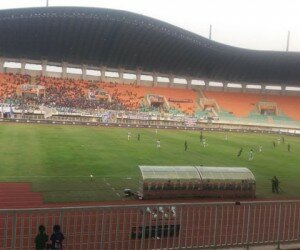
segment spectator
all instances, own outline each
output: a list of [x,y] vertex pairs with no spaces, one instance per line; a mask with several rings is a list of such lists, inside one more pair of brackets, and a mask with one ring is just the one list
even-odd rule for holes
[[42,250],[46,249],[46,244],[49,238],[45,231],[46,231],[45,226],[41,225],[40,225],[38,229],[39,232],[38,233],[36,237],[35,238],[35,242],[36,250]]
[[50,238],[51,244],[51,249],[57,249],[61,250],[62,248],[62,243],[64,239],[64,236],[59,225],[54,225],[53,229],[53,233]]

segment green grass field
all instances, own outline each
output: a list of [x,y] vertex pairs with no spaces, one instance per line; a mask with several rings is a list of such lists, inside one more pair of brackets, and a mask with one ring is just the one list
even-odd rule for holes
[[[137,189],[139,177],[138,165],[192,165],[219,166],[244,166],[252,169],[257,181],[257,194],[258,198],[291,197],[300,197],[300,138],[285,136],[285,144],[277,145],[274,150],[272,143],[280,135],[263,135],[236,133],[227,133],[229,140],[225,140],[225,133],[217,132],[202,132],[207,139],[209,146],[205,148],[200,143],[198,131],[159,130],[157,136],[154,129],[133,129],[75,126],[12,124],[0,124],[0,181],[27,181],[32,182],[33,191],[43,192],[45,202],[94,201],[119,200],[124,187]],[[282,194],[276,195],[271,194],[271,177],[276,174],[281,182]],[[254,151],[254,161],[248,162],[248,152],[252,147]],[[161,139],[161,148],[159,152],[156,147],[156,138]],[[237,154],[240,147],[245,147],[242,156],[238,159]],[[184,143],[187,139],[189,148],[187,152],[184,151]],[[127,140],[127,131],[132,133],[131,141]],[[91,172],[95,177],[95,181],[91,182],[89,176]],[[287,152],[287,143],[291,143],[291,152]],[[260,144],[263,148],[263,153],[257,152]],[[141,136],[141,140],[137,141],[138,132]]]

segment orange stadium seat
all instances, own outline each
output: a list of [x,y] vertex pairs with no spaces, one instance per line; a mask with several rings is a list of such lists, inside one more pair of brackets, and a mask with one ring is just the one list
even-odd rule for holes
[[218,92],[209,91],[205,92],[205,97],[215,99],[221,108],[225,109],[226,111],[231,112],[236,116],[240,117],[244,117],[248,116],[251,111],[255,108],[256,103],[258,103],[261,99],[261,95],[248,93],[238,93],[222,92]]
[[269,96],[265,96],[265,99],[270,102],[275,102],[277,105],[280,111],[281,111],[286,115],[295,120],[300,120],[300,113],[298,108],[294,108],[296,107],[300,107],[300,100],[299,96],[281,96],[267,95]]
[[245,117],[249,115],[255,108],[255,106],[258,102],[263,101],[272,102],[276,103],[280,111],[291,118],[295,120],[300,120],[300,114],[295,107],[299,107],[300,103],[300,97],[296,96],[266,95],[249,93],[241,93],[219,92],[208,91],[204,93],[206,97],[215,99],[220,106],[228,112],[232,112],[235,116],[240,117]]

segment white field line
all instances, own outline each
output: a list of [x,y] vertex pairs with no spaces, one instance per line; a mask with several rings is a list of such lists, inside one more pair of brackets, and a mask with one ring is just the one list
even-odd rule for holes
[[[119,197],[121,198],[121,195],[117,192],[116,191],[114,187],[112,187],[110,183],[106,181],[106,180],[104,177],[103,179],[107,186],[109,186],[114,193]],[[123,198],[122,199],[123,201]]]

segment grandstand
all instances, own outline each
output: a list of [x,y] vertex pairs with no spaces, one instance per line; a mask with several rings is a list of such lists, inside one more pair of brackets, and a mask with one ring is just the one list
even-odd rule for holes
[[[70,7],[50,7],[7,10],[0,10],[0,80],[1,124],[0,138],[2,166],[0,202],[0,249],[32,249],[35,230],[41,222],[48,227],[60,223],[67,236],[66,249],[166,249],[231,247],[299,242],[299,201],[281,201],[241,200],[237,202],[217,200],[171,200],[144,202],[122,197],[123,188],[138,188],[137,165],[146,164],[186,165],[195,166],[204,161],[219,167],[240,163],[251,170],[256,176],[258,199],[278,198],[269,191],[269,177],[276,171],[280,173],[289,190],[280,193],[280,198],[298,198],[298,155],[284,149],[292,143],[292,152],[299,150],[300,114],[297,108],[300,104],[300,54],[295,52],[255,51],[238,48],[218,43],[158,20],[128,12],[105,9]],[[255,150],[256,163],[245,155],[236,157],[236,150]],[[178,147],[188,140],[192,152],[179,152]],[[199,130],[209,137],[208,150],[201,135],[199,143]],[[212,187],[217,194],[226,186],[222,183]],[[184,195],[192,185],[179,185]],[[262,147],[266,154],[257,154],[257,146]],[[160,138],[162,146],[156,146]],[[155,193],[158,185],[152,185]]]
[[[237,122],[243,124],[244,121],[258,123],[262,125],[270,124],[279,125],[299,126],[299,113],[294,107],[299,105],[299,96],[275,95],[271,93],[256,93],[213,91],[197,87],[192,87],[188,89],[175,88],[156,86],[148,86],[138,85],[133,82],[129,83],[121,82],[121,79],[108,79],[108,81],[94,80],[88,80],[57,77],[22,75],[19,73],[16,72],[12,73],[0,73],[1,92],[0,96],[4,103],[11,103],[17,113],[28,114],[33,114],[32,110],[36,111],[44,112],[40,107],[56,108],[58,110],[66,110],[76,113],[81,113],[84,118],[86,111],[100,117],[104,110],[110,110],[118,112],[126,111],[159,114],[176,117],[177,116],[195,117],[200,121],[204,119],[212,118],[221,122]],[[91,98],[86,94],[95,88],[102,93],[102,98]],[[39,94],[37,94],[37,90],[32,94],[23,95],[21,90],[29,87],[39,89]],[[154,101],[154,98],[160,98],[160,101]],[[40,90],[44,91],[42,96]]]

